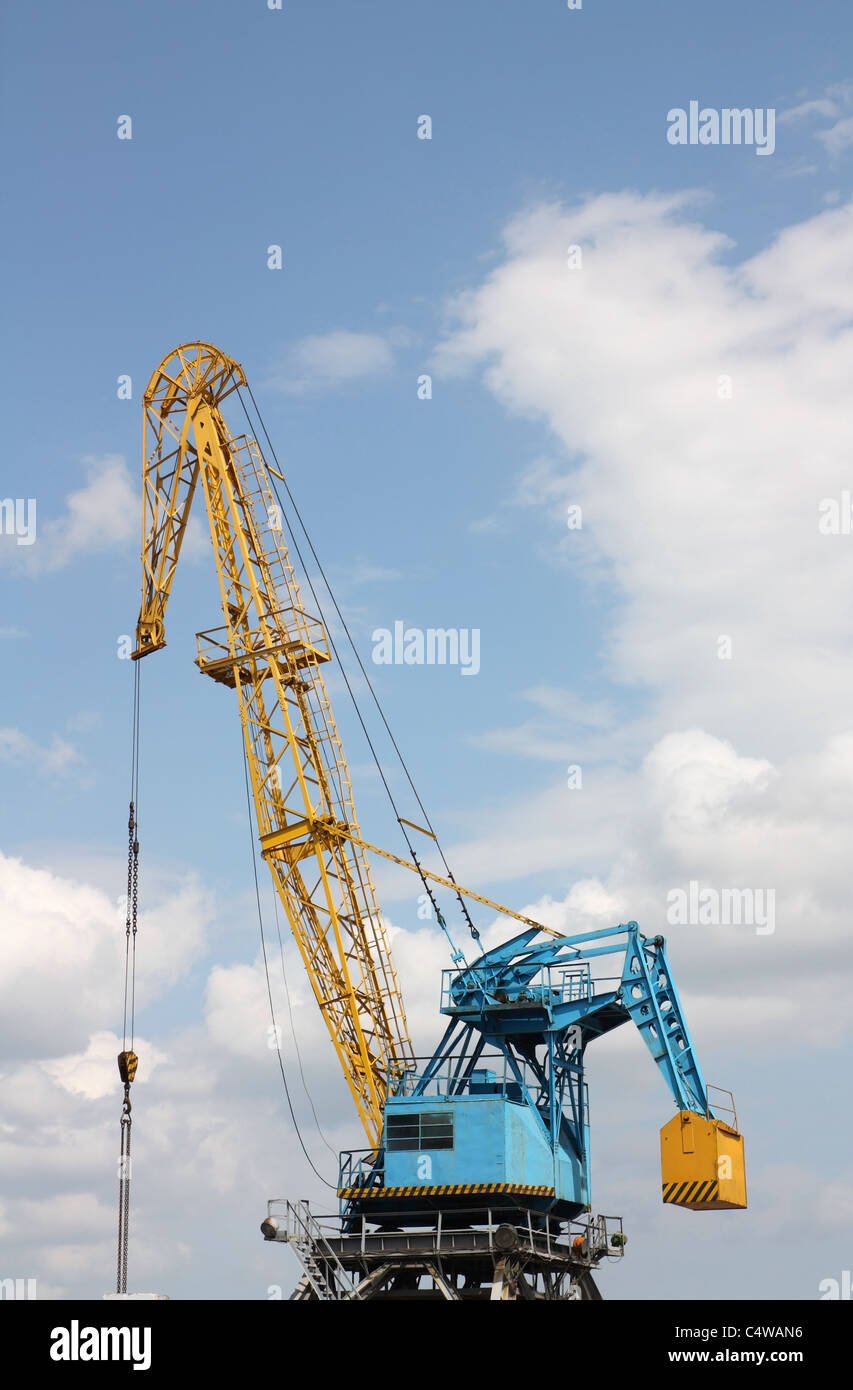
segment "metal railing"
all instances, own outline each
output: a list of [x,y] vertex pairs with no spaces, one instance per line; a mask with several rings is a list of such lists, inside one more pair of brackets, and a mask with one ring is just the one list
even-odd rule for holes
[[463,1010],[480,1007],[518,1009],[526,1006],[548,1010],[561,1005],[590,998],[593,992],[589,963],[580,965],[546,965],[541,967],[535,981],[513,989],[502,986],[508,997],[504,998],[489,988],[490,982],[487,975],[480,979],[475,968],[470,967],[466,970],[446,969],[442,971],[441,1008]]
[[[308,1201],[302,1200],[294,1203],[286,1199],[274,1199],[268,1203],[268,1215],[277,1219],[283,1215],[285,1224],[285,1242],[293,1247],[308,1279],[319,1298],[335,1301],[352,1298],[356,1291],[356,1286],[331,1245],[319,1220],[312,1215]],[[278,1207],[279,1211],[274,1214],[273,1207]]]
[[[505,1053],[483,1053],[470,1068],[470,1057],[461,1058],[452,1055],[432,1072],[418,1097],[446,1099],[463,1096],[499,1096],[516,1101],[520,1100],[519,1083]],[[427,1076],[431,1058],[415,1057],[415,1067],[394,1073],[389,1070],[387,1076],[387,1093],[389,1097],[402,1098],[413,1095]],[[516,1062],[526,1084],[534,1094],[538,1092],[539,1082],[533,1070],[519,1057]]]
[[338,1188],[343,1191],[356,1187],[368,1192],[372,1187],[381,1187],[384,1183],[384,1152],[373,1149],[367,1150],[344,1151],[340,1153]]
[[563,1223],[558,1231],[541,1213],[485,1209],[482,1220],[466,1225],[448,1224],[448,1213],[419,1213],[422,1219],[428,1215],[432,1224],[416,1223],[412,1212],[384,1212],[382,1228],[365,1216],[348,1218],[344,1229],[339,1216],[311,1214],[307,1202],[292,1203],[285,1198],[268,1201],[268,1217],[286,1223],[287,1240],[298,1251],[308,1244],[326,1261],[331,1263],[343,1289],[352,1289],[353,1283],[340,1260],[342,1255],[350,1269],[359,1257],[382,1255],[404,1257],[411,1253],[439,1257],[453,1253],[470,1253],[473,1246],[485,1253],[501,1255],[510,1247],[523,1254],[593,1266],[602,1260],[623,1258],[626,1244],[621,1217],[601,1214]]
[[242,660],[248,657],[268,658],[274,655],[292,653],[298,657],[303,653],[312,654],[316,660],[328,661],[330,656],[327,637],[323,623],[293,605],[270,614],[267,620],[273,638],[272,642],[267,640],[261,627],[251,629],[248,642],[240,642],[235,651],[231,651],[228,626],[224,626],[197,633],[198,665],[203,666],[230,660]]
[[[730,1090],[717,1086],[711,1083],[707,1083],[706,1088],[707,1097],[706,1118],[714,1117],[720,1119],[731,1127],[735,1132],[739,1132],[738,1128],[737,1115],[733,1094]],[[712,1102],[711,1091],[721,1096],[728,1097],[728,1105],[716,1099]],[[724,1118],[730,1115],[732,1120]]]

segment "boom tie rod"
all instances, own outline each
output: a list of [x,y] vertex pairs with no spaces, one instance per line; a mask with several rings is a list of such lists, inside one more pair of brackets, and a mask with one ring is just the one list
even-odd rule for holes
[[[335,827],[336,832],[367,851],[374,853],[412,872],[418,873],[422,880],[428,879],[455,892],[478,902],[502,915],[512,918],[537,929],[555,938],[562,939],[565,934],[558,931],[513,910],[487,897],[460,885],[453,878],[445,878],[422,867],[413,851],[414,864],[363,839],[345,827],[339,825]],[[433,902],[431,891],[427,889]]]

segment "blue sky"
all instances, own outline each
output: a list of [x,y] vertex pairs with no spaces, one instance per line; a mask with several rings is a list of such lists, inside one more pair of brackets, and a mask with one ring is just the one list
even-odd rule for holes
[[[684,938],[681,987],[714,1076],[745,1101],[755,1200],[736,1237],[759,1254],[766,1296],[805,1298],[850,1261],[849,1132],[799,1153],[789,1143],[790,1096],[809,1088],[829,1135],[828,1097],[845,1084],[850,1048],[838,983],[849,978],[844,869],[850,830],[848,563],[840,536],[817,538],[817,501],[849,485],[846,402],[850,315],[846,223],[853,131],[848,6],[720,3],[703,16],[677,3],[512,3],[231,4],[9,6],[3,19],[3,151],[11,193],[6,242],[5,458],[2,497],[37,498],[38,543],[28,548],[0,536],[3,593],[0,848],[12,867],[4,898],[16,938],[9,976],[25,1005],[6,1039],[16,1106],[36,1071],[80,1161],[44,1172],[69,1227],[65,1257],[24,1239],[14,1216],[31,1200],[29,1144],[47,1143],[24,1105],[4,1155],[10,1227],[49,1293],[97,1292],[109,1283],[114,1090],[98,1078],[120,999],[107,906],[122,894],[131,670],[115,653],[137,618],[141,393],[156,364],[180,341],[210,340],[243,364],[302,512],[365,659],[376,627],[479,628],[482,670],[375,667],[382,702],[461,879],[520,908],[548,901],[567,923],[664,916],[667,889],[691,878],[777,886],[780,931],[761,942],[723,926]],[[149,938],[169,959],[143,990],[142,1031],[163,1057],[142,1094],[168,1137],[139,1141],[141,1271],[177,1296],[261,1297],[283,1262],[255,1234],[266,1197],[306,1179],[281,1110],[272,1054],[233,1044],[233,1030],[262,1021],[236,710],[193,666],[193,634],[220,622],[214,573],[200,530],[175,582],[164,651],[143,664],[143,906],[161,915]],[[659,1080],[626,1098],[624,1068],[644,1065],[622,1042],[601,1060],[593,1192],[639,1232],[607,1295],[642,1296],[652,1277],[673,1296],[749,1296],[729,1267],[731,1228],[701,1231],[706,1274],[678,1263],[680,1218],[654,1204],[656,1132],[670,1112]],[[224,1154],[207,1191],[228,1208],[229,1280],[212,1273],[202,1238],[174,1231],[185,1181],[200,1177],[175,1136],[183,1072],[207,1051],[216,1085],[194,1115],[198,1147]],[[418,936],[415,890],[381,868],[376,875],[412,984],[417,1028],[436,1031],[441,944]],[[776,150],[668,144],[667,111],[689,104],[775,109]],[[299,1036],[334,1149],[359,1139],[307,1000]],[[336,678],[330,680],[365,832],[395,850],[394,829]],[[786,1202],[807,1189],[821,1237],[780,1268]],[[735,411],[710,413],[695,391],[730,371]],[[583,303],[566,300],[565,246],[584,244]],[[574,546],[564,508],[581,498],[588,521]],[[729,669],[704,638],[736,629]],[[584,765],[583,795],[565,791],[566,764]],[[248,1096],[263,1117],[245,1153]],[[78,884],[74,910],[51,874]],[[417,378],[433,375],[433,399],[418,400]],[[269,245],[282,246],[283,270],[267,269]],[[433,139],[416,138],[421,114],[432,116]],[[116,120],[127,114],[134,138],[117,140]],[[116,396],[122,373],[133,378],[132,400]],[[62,1012],[75,992],[89,1012]]]

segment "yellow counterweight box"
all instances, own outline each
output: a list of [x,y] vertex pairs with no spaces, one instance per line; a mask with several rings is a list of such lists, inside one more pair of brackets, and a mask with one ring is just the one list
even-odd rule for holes
[[725,1122],[688,1110],[681,1110],[660,1130],[663,1201],[698,1211],[732,1209],[743,1209],[747,1207],[743,1136]]

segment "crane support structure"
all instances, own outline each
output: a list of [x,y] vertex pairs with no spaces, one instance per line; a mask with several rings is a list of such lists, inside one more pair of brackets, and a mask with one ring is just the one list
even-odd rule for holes
[[198,342],[177,347],[154,372],[144,397],[142,596],[134,660],[165,646],[165,613],[195,492],[201,484],[218,573],[225,626],[198,634],[197,665],[204,674],[236,691],[261,847],[370,1144],[380,1142],[387,1084],[414,1064],[402,999],[355,814],[350,779],[321,672],[331,655],[323,622],[306,612],[282,536],[281,512],[259,446],[251,436],[231,434],[221,411],[224,401],[246,383],[242,368],[213,346]]

